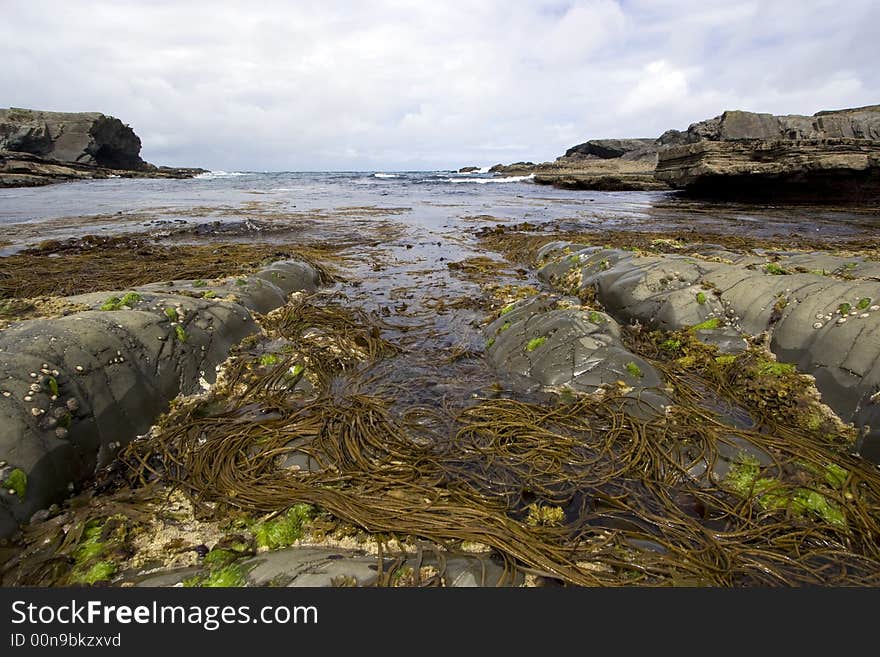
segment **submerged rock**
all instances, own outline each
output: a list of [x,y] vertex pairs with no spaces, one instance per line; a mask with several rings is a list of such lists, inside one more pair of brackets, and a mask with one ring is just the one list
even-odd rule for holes
[[0,458],[27,475],[24,494],[0,493],[0,536],[8,536],[34,513],[65,496],[113,459],[120,448],[148,429],[174,396],[198,392],[216,379],[215,367],[225,360],[231,347],[258,330],[251,312],[265,313],[284,304],[292,291],[318,289],[319,275],[308,263],[285,260],[271,265],[253,276],[221,280],[216,284],[198,280],[151,284],[126,291],[94,293],[68,298],[72,303],[92,308],[62,318],[25,320],[0,332]]

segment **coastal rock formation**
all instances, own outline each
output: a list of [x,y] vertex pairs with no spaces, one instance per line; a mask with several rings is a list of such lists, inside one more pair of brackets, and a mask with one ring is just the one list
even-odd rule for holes
[[798,370],[813,375],[824,402],[846,422],[852,422],[866,434],[860,448],[863,456],[880,463],[880,338],[880,263],[857,257],[843,257],[820,253],[765,253],[739,254],[708,245],[687,255],[666,254],[642,255],[629,251],[576,244],[550,243],[538,254],[551,260],[539,273],[542,279],[565,288],[572,282],[581,290],[593,288],[598,299],[614,319],[670,330],[696,326],[702,341],[718,345],[725,354],[745,349],[744,336],[766,335],[769,348],[781,362],[795,364]]
[[794,115],[777,115],[739,111],[728,111],[717,117],[690,125],[684,136],[685,141],[689,143],[706,140],[712,141],[760,140],[764,141],[787,140],[845,139],[857,139],[880,140],[880,104],[858,108],[818,112],[812,116]]
[[205,170],[199,169],[175,169],[153,166],[140,158],[141,141],[131,128],[116,118],[98,113],[67,113],[11,108],[0,110],[0,187],[44,185],[63,180],[118,177],[190,177]]
[[489,171],[505,175],[534,175],[534,182],[569,189],[612,191],[628,191],[661,190],[669,188],[665,183],[656,179],[653,174],[660,142],[655,139],[600,139],[585,142],[569,149],[555,161],[538,164],[523,162],[510,165],[496,165]]
[[147,430],[177,394],[193,394],[215,380],[215,367],[225,360],[231,347],[259,329],[251,313],[265,313],[284,304],[292,291],[316,291],[320,279],[314,267],[299,261],[281,261],[251,276],[209,282],[185,280],[147,285],[130,290],[87,294],[66,298],[70,303],[91,308],[65,317],[22,321],[0,332],[0,483],[0,537],[8,536],[35,512],[57,501],[110,462],[120,448]]
[[641,139],[604,139],[590,140],[568,149],[561,159],[566,158],[586,158],[637,160],[654,160],[658,149],[657,139],[643,138]]
[[671,146],[660,151],[655,177],[673,187],[703,196],[764,200],[850,202],[873,202],[880,198],[880,105],[862,108],[818,113],[812,117],[795,115],[781,116],[735,111],[690,126],[687,133],[680,133],[685,143]]
[[115,118],[98,113],[68,113],[39,111],[15,108],[0,109],[0,150],[27,153],[60,162],[89,165],[115,169],[141,170],[148,165],[140,158],[141,141],[131,128]]

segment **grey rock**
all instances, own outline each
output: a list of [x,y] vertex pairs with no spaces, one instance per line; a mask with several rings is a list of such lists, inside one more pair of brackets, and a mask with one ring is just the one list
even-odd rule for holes
[[[135,288],[140,297],[128,310],[104,311],[99,308],[111,296],[122,297],[128,290],[80,295],[68,299],[73,303],[88,305],[92,309],[60,318],[21,321],[0,332],[0,389],[11,393],[9,397],[0,395],[0,459],[27,472],[28,482],[25,498],[0,497],[0,537],[8,536],[18,522],[24,522],[39,510],[68,495],[69,487],[93,476],[98,469],[108,464],[122,447],[148,429],[174,396],[195,393],[216,379],[215,367],[224,361],[232,347],[259,329],[251,312],[264,313],[285,303],[290,292],[317,290],[319,274],[305,262],[287,261],[273,264],[255,275],[245,278],[242,286],[232,277],[204,287],[194,285],[194,281],[174,281],[172,286],[153,284]],[[36,378],[43,370],[59,372],[54,378],[61,394],[52,401],[46,374]],[[187,296],[176,292],[210,293],[211,298]],[[174,308],[174,320],[165,311]]]
[[0,150],[24,152],[56,161],[92,165],[115,169],[141,170],[147,165],[140,157],[141,141],[131,128],[115,118],[98,113],[72,113],[40,111],[16,108],[0,109]]
[[619,326],[608,314],[588,311],[580,307],[559,307],[560,298],[550,295],[540,295],[519,302],[509,311],[486,327],[485,332],[491,344],[487,348],[488,357],[496,369],[511,376],[514,382],[521,380],[540,386],[569,389],[576,392],[593,393],[603,386],[622,382],[628,389],[626,396],[632,399],[629,409],[635,415],[650,416],[662,411],[669,401],[661,389],[664,383],[662,377],[651,365],[625,348],[621,342]]
[[[674,330],[717,319],[718,327],[699,331],[700,339],[718,345],[723,352],[734,353],[744,348],[743,335],[767,334],[770,348],[780,361],[795,364],[799,370],[813,375],[823,399],[843,420],[864,428],[866,435],[862,448],[866,451],[877,450],[880,443],[880,404],[873,400],[880,389],[880,309],[880,282],[876,277],[876,264],[858,257],[838,258],[821,254],[775,254],[736,256],[728,262],[704,259],[707,254],[639,256],[627,251],[589,247],[565,254],[565,244],[557,243],[545,247],[547,257],[558,256],[539,271],[539,277],[551,283],[578,270],[583,286],[591,286],[606,309],[617,321],[628,323],[636,321],[645,325]],[[765,268],[771,262],[785,272],[816,266],[846,271],[849,281],[812,272],[774,275]],[[703,292],[705,300],[700,304],[696,294]],[[513,361],[523,366],[525,361],[520,357]]]

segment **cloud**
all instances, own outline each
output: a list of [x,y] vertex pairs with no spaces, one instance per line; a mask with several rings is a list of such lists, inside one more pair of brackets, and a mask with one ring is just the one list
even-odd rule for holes
[[143,157],[159,164],[204,166],[229,170],[446,168],[503,161],[553,159],[571,145],[590,138],[655,135],[734,108],[788,113],[876,103],[878,44],[871,31],[880,18],[880,8],[871,0],[852,0],[842,12],[836,3],[815,0],[732,3],[712,0],[456,1],[441,3],[399,0],[364,2],[272,1],[263,2],[138,0],[6,0],[0,31],[0,104],[66,111],[102,111],[128,122],[144,140]]

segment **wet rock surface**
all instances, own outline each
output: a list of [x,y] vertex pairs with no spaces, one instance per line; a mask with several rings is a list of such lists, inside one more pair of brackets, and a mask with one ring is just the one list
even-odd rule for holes
[[746,348],[741,336],[766,335],[769,348],[779,359],[815,376],[824,400],[845,420],[855,422],[868,433],[862,450],[876,455],[880,408],[873,400],[880,387],[880,302],[880,264],[857,256],[845,257],[821,253],[789,253],[739,254],[710,246],[686,256],[665,254],[645,255],[619,249],[552,243],[541,249],[538,256],[553,260],[540,270],[541,278],[554,285],[574,285],[576,290],[592,288],[607,311],[621,322],[636,322],[668,330],[696,327],[702,340],[722,345],[722,352],[736,352]]
[[626,349],[620,340],[620,327],[614,319],[602,312],[593,311],[552,296],[540,295],[508,306],[500,317],[486,327],[485,332],[489,340],[487,354],[494,366],[500,370],[533,383],[583,393],[595,393],[604,386],[620,386],[633,401],[629,408],[633,414],[650,415],[663,412],[664,406],[668,401],[659,389],[664,384],[661,375],[643,359]]
[[[412,553],[401,558],[388,557],[382,558],[359,551],[305,546],[265,552],[251,558],[237,562],[236,568],[243,578],[242,585],[284,587],[375,587],[381,582],[387,586],[443,586],[453,588],[516,586],[523,584],[523,576],[507,573],[501,565],[488,556],[446,555],[430,552],[418,557]],[[139,578],[137,586],[172,586],[179,585],[201,572],[197,567]]]
[[62,318],[25,320],[0,331],[0,458],[26,475],[27,484],[21,494],[4,491],[0,500],[0,528],[5,536],[39,509],[57,501],[112,460],[119,449],[140,434],[145,433],[174,396],[198,392],[215,380],[215,367],[225,360],[231,348],[258,329],[251,313],[264,313],[285,303],[290,292],[317,289],[319,274],[304,262],[277,262],[252,276],[211,281],[191,280],[148,285],[128,290],[102,292],[69,297],[70,303],[91,308]]

